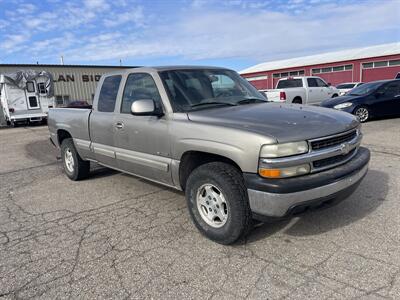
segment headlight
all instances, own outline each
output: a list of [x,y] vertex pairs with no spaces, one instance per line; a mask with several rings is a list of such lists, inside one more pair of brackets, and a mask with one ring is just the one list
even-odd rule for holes
[[300,141],[302,142],[295,142],[280,144],[266,145],[262,146],[260,153],[260,157],[265,158],[274,158],[290,156],[304,153],[308,152],[308,143],[304,141]]
[[346,102],[344,103],[339,104],[333,107],[336,109],[341,109],[349,107],[353,105],[353,104],[349,102]]
[[310,165],[308,164],[304,164],[298,166],[275,169],[269,169],[261,167],[260,167],[258,171],[260,176],[267,178],[281,178],[298,176],[302,175],[307,174],[310,172]]

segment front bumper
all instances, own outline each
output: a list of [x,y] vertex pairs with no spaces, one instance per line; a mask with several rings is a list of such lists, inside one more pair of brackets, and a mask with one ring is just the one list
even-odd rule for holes
[[299,177],[284,179],[268,179],[262,178],[256,174],[245,174],[244,177],[248,192],[250,207],[256,219],[284,218],[293,214],[308,207],[315,207],[320,206],[325,203],[335,203],[345,199],[355,190],[367,172],[370,158],[370,153],[368,149],[360,147],[354,157],[348,162],[342,165],[329,170]]

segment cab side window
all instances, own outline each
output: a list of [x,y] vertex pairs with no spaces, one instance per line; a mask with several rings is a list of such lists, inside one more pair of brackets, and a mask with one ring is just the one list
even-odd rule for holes
[[120,75],[114,75],[112,76],[106,77],[101,88],[98,101],[98,111],[101,112],[114,112],[116,100],[121,80],[122,76]]
[[320,79],[316,78],[315,80],[316,80],[318,87],[328,87],[328,86],[325,82]]
[[151,75],[144,73],[133,73],[128,76],[125,86],[122,98],[121,109],[121,113],[131,114],[131,106],[134,101],[141,100],[154,100],[156,107],[161,108],[161,98],[156,85]]
[[389,96],[390,97],[398,95],[400,95],[400,81],[398,82],[393,82],[389,83],[383,88],[383,92],[385,96]]
[[314,78],[307,78],[307,83],[309,87],[318,87],[318,84],[316,79]]

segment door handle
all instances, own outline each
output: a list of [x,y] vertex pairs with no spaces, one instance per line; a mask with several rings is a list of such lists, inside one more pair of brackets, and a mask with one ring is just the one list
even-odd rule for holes
[[115,127],[118,129],[123,129],[124,127],[124,123],[120,122],[116,122],[118,123],[115,123]]

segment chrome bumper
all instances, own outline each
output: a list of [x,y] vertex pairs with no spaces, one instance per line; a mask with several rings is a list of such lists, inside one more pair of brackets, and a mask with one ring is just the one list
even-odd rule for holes
[[281,194],[265,192],[251,189],[248,189],[249,204],[252,211],[256,214],[269,217],[284,217],[290,209],[298,205],[311,201],[319,199],[330,199],[329,196],[334,195],[351,187],[359,183],[359,182],[366,174],[368,170],[368,164],[367,164],[356,173],[342,179],[326,185],[311,189],[297,192]]

